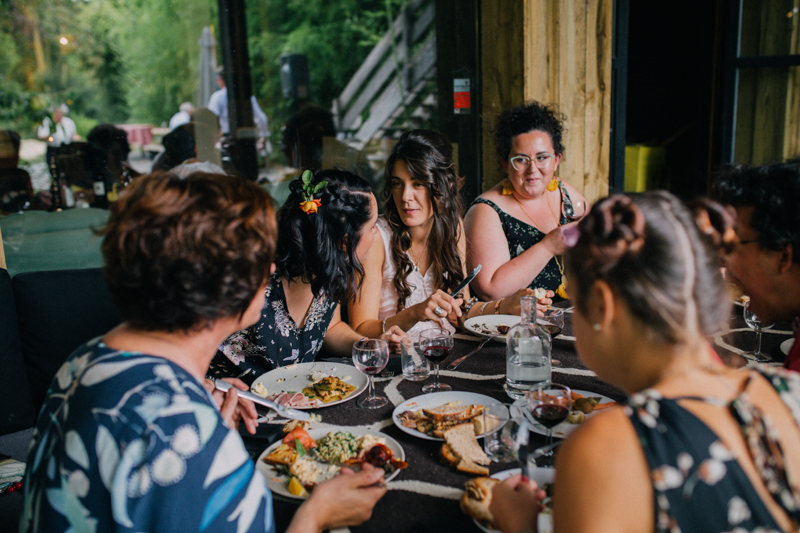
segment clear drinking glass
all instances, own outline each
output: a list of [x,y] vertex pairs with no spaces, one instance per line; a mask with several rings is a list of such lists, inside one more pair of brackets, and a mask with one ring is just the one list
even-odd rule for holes
[[[547,429],[547,446],[551,446],[553,442],[552,429],[565,420],[570,412],[572,404],[571,388],[563,385],[548,383],[540,383],[530,389],[527,395],[527,406],[534,420]],[[542,456],[552,456],[552,449],[547,453],[543,453]]]
[[507,332],[506,360],[507,364],[506,391],[510,397],[516,399],[524,397],[526,392],[535,385],[544,382],[549,382],[551,378],[551,362],[552,344],[550,332],[535,321],[536,311],[536,298],[532,296],[521,297],[521,321]]
[[543,316],[539,317],[539,324],[547,330],[550,334],[552,340],[563,331],[565,321],[563,308],[551,307],[543,311]]
[[757,361],[769,361],[772,360],[761,352],[762,331],[764,330],[771,329],[776,324],[763,325],[758,318],[750,309],[750,301],[748,300],[744,305],[744,319],[748,327],[756,331],[756,346],[754,351],[750,352],[746,352],[741,355],[747,358],[751,358]]
[[421,389],[423,393],[439,392],[453,390],[450,386],[439,382],[439,364],[448,357],[453,346],[454,341],[452,333],[448,330],[437,328],[433,328],[428,330],[423,331],[420,336],[419,347],[423,354],[430,362],[434,364],[434,378],[433,383],[426,385]]
[[377,396],[375,392],[373,378],[375,374],[377,374],[387,365],[389,358],[389,349],[387,341],[376,339],[363,339],[353,344],[352,357],[355,367],[361,371],[368,375],[369,381],[367,395],[360,398],[356,401],[358,406],[366,409],[375,409],[385,406],[388,402],[387,397]]
[[484,406],[484,410],[480,417],[483,431],[484,445],[484,450],[486,454],[493,462],[506,463],[516,460],[517,455],[515,449],[515,433],[517,424],[510,419],[510,414],[507,406],[501,403],[491,403]]
[[562,213],[567,220],[572,221],[579,220],[585,215],[586,211],[586,201],[573,201],[570,203],[563,203],[562,208]]

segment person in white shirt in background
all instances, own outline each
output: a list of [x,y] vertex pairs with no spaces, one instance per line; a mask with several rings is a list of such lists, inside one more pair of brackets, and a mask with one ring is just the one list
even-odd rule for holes
[[69,144],[74,141],[79,141],[80,137],[77,133],[76,123],[64,114],[68,111],[68,107],[63,104],[54,110],[52,120],[47,116],[37,130],[37,137],[42,140],[48,142],[47,153],[47,159],[49,162],[53,148],[59,147],[65,144]]
[[194,110],[194,106],[189,102],[185,102],[179,105],[179,112],[172,116],[169,122],[169,126],[170,130],[174,130],[175,128],[179,126],[190,122],[192,114]]
[[[210,98],[207,106],[219,119],[220,131],[223,136],[229,136],[229,120],[227,90],[225,82],[223,77],[224,73],[223,66],[217,69],[217,76],[216,81],[220,89],[212,94]],[[254,123],[258,131],[259,139],[257,145],[258,150],[266,149],[267,156],[271,151],[271,146],[268,140],[270,133],[268,127],[268,119],[266,115],[259,106],[255,96],[251,96]]]

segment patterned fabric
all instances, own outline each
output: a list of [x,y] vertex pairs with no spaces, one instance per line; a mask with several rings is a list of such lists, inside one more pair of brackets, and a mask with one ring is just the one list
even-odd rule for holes
[[[496,203],[478,196],[471,205],[482,203],[492,207],[498,215],[507,241],[510,259],[514,259],[525,251],[541,241],[547,235],[537,228],[514,217],[505,212]],[[552,258],[528,286],[530,289],[542,288],[555,291],[561,283],[561,273],[555,258]],[[569,198],[566,188],[560,183],[562,194]],[[569,222],[562,214],[560,224],[565,224]],[[563,298],[555,296],[553,301],[559,301]],[[563,266],[563,257],[558,259]]]
[[[638,435],[649,464],[655,492],[656,532],[776,532],[781,530],[731,451],[706,424],[679,404],[679,400],[694,400],[719,405],[726,405],[718,399],[693,397],[664,399],[657,390],[648,389],[631,396],[625,409]],[[749,402],[746,389],[727,405],[740,426],[750,449],[751,458],[765,484],[775,500],[795,523],[800,522],[800,495],[789,484],[783,466],[783,452],[772,436],[768,418]],[[789,409],[796,422],[800,425],[800,376],[767,366],[759,366],[754,369],[766,378]]]
[[127,531],[131,532],[218,531],[242,532],[275,530],[271,495],[261,474],[257,472],[238,433],[225,427],[213,399],[198,381],[179,366],[160,357],[112,350],[96,339],[77,349],[59,370],[38,419],[27,461],[24,508],[20,531]]
[[239,377],[249,381],[275,368],[296,363],[313,361],[320,350],[328,327],[338,304],[327,296],[324,290],[312,300],[302,331],[289,314],[281,279],[278,275],[273,275],[266,289],[266,297],[260,320],[252,326],[236,333],[224,341],[212,362],[209,372],[209,377]]
[[[398,313],[398,294],[394,284],[396,269],[392,256],[391,245],[391,230],[384,217],[379,217],[377,227],[382,237],[384,249],[384,266],[382,274],[382,284],[378,319],[383,320]],[[407,279],[412,292],[405,303],[407,308],[427,300],[435,291],[433,269],[429,268],[423,277],[420,271],[413,269]],[[455,329],[446,318],[437,322],[428,320],[419,322],[412,327],[407,333],[411,338],[418,338],[423,331],[435,328],[443,328],[455,333]],[[414,263],[413,258],[406,252],[410,260]]]

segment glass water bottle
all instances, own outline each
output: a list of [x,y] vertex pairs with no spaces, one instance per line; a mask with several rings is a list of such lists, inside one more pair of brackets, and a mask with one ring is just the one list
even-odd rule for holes
[[506,363],[506,391],[510,397],[516,399],[524,397],[526,392],[536,384],[551,381],[551,365],[552,343],[550,334],[543,326],[536,324],[536,298],[532,296],[521,297],[521,321],[507,332]]

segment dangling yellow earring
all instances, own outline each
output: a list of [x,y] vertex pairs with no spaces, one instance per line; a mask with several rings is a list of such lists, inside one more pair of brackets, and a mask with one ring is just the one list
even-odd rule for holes
[[504,195],[513,195],[514,191],[513,187],[507,178],[506,180],[504,180],[501,194]]
[[559,181],[557,177],[553,177],[549,183],[547,187],[548,192],[549,191],[554,191],[558,188],[559,184]]

